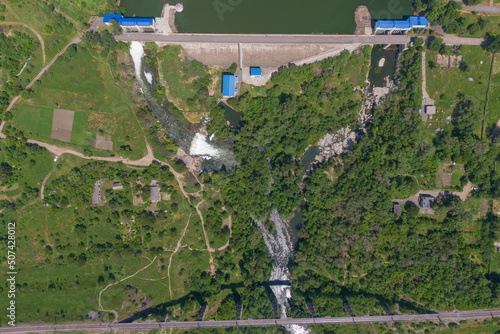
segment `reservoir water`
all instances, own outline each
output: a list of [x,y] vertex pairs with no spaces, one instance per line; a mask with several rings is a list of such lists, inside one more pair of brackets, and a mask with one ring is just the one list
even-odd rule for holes
[[180,0],[176,1],[158,0],[121,0],[121,6],[125,8],[127,16],[138,16],[143,17],[160,16],[163,5],[168,2],[173,5],[178,2],[182,2],[184,6],[183,12],[177,13],[175,21],[179,32],[220,33],[283,33],[352,34],[355,30],[354,12],[358,5],[364,5],[368,7],[373,19],[401,18],[412,14],[411,5],[411,0],[300,0]]

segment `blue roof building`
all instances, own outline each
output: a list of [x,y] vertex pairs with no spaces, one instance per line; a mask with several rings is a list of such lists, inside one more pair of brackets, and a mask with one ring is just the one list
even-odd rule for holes
[[250,73],[251,77],[260,78],[261,76],[261,68],[259,67],[251,67],[250,69]]
[[394,28],[397,30],[408,30],[412,28],[409,21],[394,21]]
[[413,28],[425,28],[429,27],[429,22],[427,18],[426,17],[412,16],[409,19],[409,21]]
[[105,14],[104,13],[103,18],[104,23],[109,23],[110,20],[113,19],[117,21],[118,23],[123,17],[123,15],[121,14]]
[[132,27],[136,26],[139,27],[148,27],[153,26],[153,18],[122,18],[119,22],[121,26],[126,27]]
[[390,30],[394,29],[394,21],[392,20],[378,20],[376,24],[376,29]]
[[223,97],[233,97],[236,95],[237,91],[236,84],[238,80],[236,76],[232,74],[223,74],[222,87],[222,93]]
[[103,14],[103,22],[109,25],[109,21],[112,19],[116,20],[123,28],[139,28],[137,29],[146,28],[154,28],[154,18],[126,18],[121,14]]
[[414,28],[429,28],[429,23],[426,17],[410,16],[408,20],[380,20],[376,22],[375,29],[376,32],[387,32],[391,33],[394,31],[402,31],[406,32]]

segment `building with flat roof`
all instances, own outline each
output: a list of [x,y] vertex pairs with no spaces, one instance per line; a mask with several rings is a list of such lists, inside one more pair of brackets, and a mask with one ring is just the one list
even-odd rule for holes
[[155,23],[155,18],[126,18],[121,14],[103,14],[103,22],[108,25],[110,25],[112,19],[116,20],[121,27],[127,32],[132,31],[138,31],[143,32],[150,31],[154,31]]
[[401,205],[398,203],[393,203],[393,213],[398,216],[400,216],[402,211]]
[[99,180],[95,182],[94,187],[92,198],[92,203],[93,205],[97,205],[101,203],[101,181]]
[[238,79],[235,75],[231,74],[223,74],[222,87],[222,93],[223,97],[232,97],[236,96],[237,90],[236,83],[237,85]]
[[411,16],[406,20],[378,20],[375,25],[375,33],[387,33],[391,34],[396,32],[401,33],[406,33],[410,30],[416,28],[429,28],[429,23],[426,17],[415,16]]
[[258,78],[260,78],[262,73],[261,68],[259,67],[250,67],[250,73],[251,77]]
[[432,115],[436,114],[436,107],[433,105],[426,105],[425,108],[425,113],[428,115]]
[[435,199],[433,196],[424,194],[421,194],[419,197],[419,203],[421,208],[426,209],[431,209],[433,202],[434,204]]
[[158,185],[156,180],[152,180],[150,184],[150,200],[152,203],[156,203],[160,201],[161,198],[160,189],[159,185]]

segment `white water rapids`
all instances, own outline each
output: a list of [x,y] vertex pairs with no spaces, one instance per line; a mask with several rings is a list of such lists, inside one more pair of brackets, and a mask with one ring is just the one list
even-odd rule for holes
[[207,143],[207,138],[205,135],[198,133],[197,132],[191,144],[190,150],[190,154],[193,155],[197,155],[215,157],[219,156],[220,152],[220,150],[211,145],[208,141]]
[[[262,233],[266,246],[271,257],[274,261],[275,265],[271,273],[270,281],[288,281],[290,277],[288,267],[289,261],[293,255],[293,243],[290,236],[289,229],[289,223],[281,219],[277,209],[273,209],[270,219],[275,225],[276,235],[271,234],[267,229],[262,221],[253,220]],[[286,310],[289,306],[288,301],[291,297],[290,286],[286,285],[272,285],[271,288],[276,298],[281,310],[281,318],[287,318]],[[310,332],[305,327],[297,325],[288,325],[284,327],[290,334],[306,334]]]
[[[189,151],[190,155],[198,155],[207,158],[219,158],[224,159],[225,164],[229,167],[232,165],[233,156],[229,151],[218,148],[207,140],[206,136],[200,133],[196,133],[193,138],[191,134],[189,138],[190,142],[190,147]],[[144,77],[150,85],[153,83],[153,77],[152,73],[146,72],[143,73],[142,66],[142,59],[144,56],[144,50],[142,44],[134,41],[135,42],[131,42],[130,53],[134,62],[136,78],[138,81],[141,87],[145,88],[142,76],[144,73]],[[167,129],[169,133],[174,133],[174,130],[180,134],[180,130],[178,124],[172,124],[172,122],[161,122]],[[182,136],[186,137],[187,133],[183,133]]]

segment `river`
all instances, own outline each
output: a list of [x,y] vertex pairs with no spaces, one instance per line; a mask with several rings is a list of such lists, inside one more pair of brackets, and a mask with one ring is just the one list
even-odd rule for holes
[[[398,19],[412,14],[411,5],[412,0],[332,0],[328,1],[320,0],[215,0],[178,0],[184,4],[183,12],[177,13],[175,21],[179,32],[218,33],[260,33],[269,34],[273,33],[338,34],[352,34],[355,30],[354,12],[358,5],[366,5],[370,11],[373,19]],[[177,1],[157,0],[122,0],[121,5],[126,11],[126,16],[134,16],[151,17],[160,16],[162,7],[166,3],[175,4]]]
[[130,48],[130,53],[133,59],[135,68],[135,77],[141,90],[142,94],[146,101],[154,116],[166,130],[177,146],[192,155],[201,156],[203,160],[202,165],[202,169],[207,170],[217,170],[224,169],[231,170],[236,164],[236,160],[234,155],[229,149],[207,137],[199,132],[199,126],[184,122],[175,115],[170,112],[169,106],[162,101],[158,100],[156,96],[156,85],[157,69],[147,66],[143,66],[144,52],[143,46],[138,42],[132,42]]

